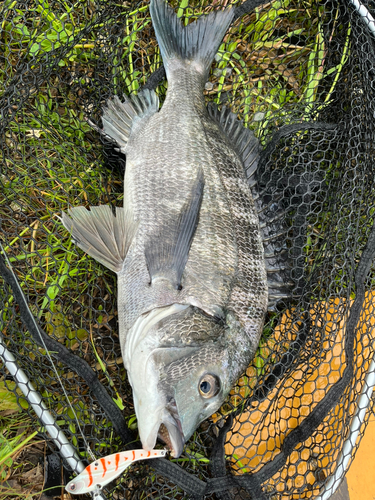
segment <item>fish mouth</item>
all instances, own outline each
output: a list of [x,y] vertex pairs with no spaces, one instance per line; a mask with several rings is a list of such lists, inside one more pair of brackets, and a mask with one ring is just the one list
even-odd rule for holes
[[178,458],[182,453],[185,441],[181,423],[178,413],[176,404],[174,399],[171,399],[166,408],[166,411],[158,432],[158,438],[165,443],[174,458]]

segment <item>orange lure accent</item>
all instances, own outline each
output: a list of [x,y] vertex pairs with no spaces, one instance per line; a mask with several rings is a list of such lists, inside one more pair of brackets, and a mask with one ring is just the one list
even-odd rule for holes
[[91,470],[91,463],[86,469],[87,472],[89,476],[89,480],[88,487],[90,487],[91,486],[93,482],[93,478]]
[[103,472],[102,477],[105,477],[105,475],[107,471],[106,463],[105,458],[101,458],[100,460],[103,466]]

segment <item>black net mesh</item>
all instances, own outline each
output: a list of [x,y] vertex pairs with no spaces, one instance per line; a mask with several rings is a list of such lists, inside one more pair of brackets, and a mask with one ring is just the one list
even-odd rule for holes
[[[271,230],[283,227],[279,240],[291,263],[288,279],[293,282],[293,299],[279,301],[274,312],[269,312],[257,355],[219,412],[203,423],[188,442],[180,459],[136,464],[125,477],[105,490],[106,498],[185,498],[191,496],[226,499],[272,499],[315,498],[342,479],[364,432],[371,407],[374,308],[372,272],[374,189],[375,48],[372,24],[368,25],[348,1],[278,0],[265,4],[238,1],[172,0],[178,15],[185,21],[232,3],[238,13],[216,56],[205,90],[206,100],[229,106],[258,137],[263,147],[257,181],[269,210],[283,215]],[[58,218],[70,206],[108,204],[122,206],[125,158],[87,124],[87,117],[99,124],[103,104],[110,96],[134,93],[144,86],[155,88],[162,102],[166,91],[162,62],[149,14],[148,2],[7,0],[1,6],[0,103],[1,115],[0,238],[9,262],[1,265],[4,280],[0,298],[1,339],[43,398],[43,402],[83,460],[88,458],[82,434],[97,457],[135,446],[137,434],[131,391],[123,365],[118,338],[115,275],[77,249]],[[36,324],[56,343],[42,346]],[[28,309],[14,290],[16,277],[25,295]],[[2,363],[1,373],[6,383],[10,378],[9,364]],[[23,407],[28,406],[19,389],[15,390]],[[30,403],[27,410],[40,428]],[[52,353],[55,370],[44,348]],[[374,3],[364,5],[374,14]],[[51,448],[57,447],[46,432]]]

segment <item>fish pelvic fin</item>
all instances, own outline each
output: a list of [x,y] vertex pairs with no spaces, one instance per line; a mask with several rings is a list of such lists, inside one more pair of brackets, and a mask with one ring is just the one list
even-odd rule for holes
[[150,5],[150,11],[153,24],[168,78],[171,67],[178,60],[188,60],[204,77],[206,81],[211,64],[222,40],[233,18],[234,13],[234,9],[227,9],[220,11],[216,11],[201,17],[195,22],[184,27],[174,11],[164,0],[151,0]]
[[202,169],[200,169],[191,191],[190,195],[182,208],[179,216],[174,220],[170,220],[157,231],[152,234],[145,243],[145,255],[147,267],[150,275],[151,285],[156,278],[164,278],[169,279],[175,289],[179,289],[181,281],[194,235],[198,224],[199,214],[203,196],[204,184],[204,178]]
[[138,125],[142,119],[147,119],[157,112],[159,108],[159,100],[157,95],[154,90],[144,89],[137,95],[133,94],[122,102],[117,95],[107,101],[107,106],[103,108],[103,114],[102,119],[103,129],[101,129],[88,119],[88,124],[102,135],[108,138],[112,141],[116,143],[122,153],[126,153],[126,148],[131,131]]
[[117,273],[122,269],[125,258],[138,226],[124,209],[117,206],[115,215],[109,205],[101,205],[101,206],[91,207],[89,212],[85,207],[75,207],[68,210],[68,215],[63,212],[61,219],[64,226],[71,234],[75,244],[85,252],[99,262],[108,268]]

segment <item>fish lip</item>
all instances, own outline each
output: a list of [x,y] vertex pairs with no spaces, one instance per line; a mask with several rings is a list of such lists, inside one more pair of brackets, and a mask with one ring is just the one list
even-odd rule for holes
[[165,408],[165,413],[158,431],[158,438],[160,439],[170,448],[171,454],[174,458],[178,458],[181,454],[184,448],[185,440],[181,422],[178,412],[176,402],[172,397]]

